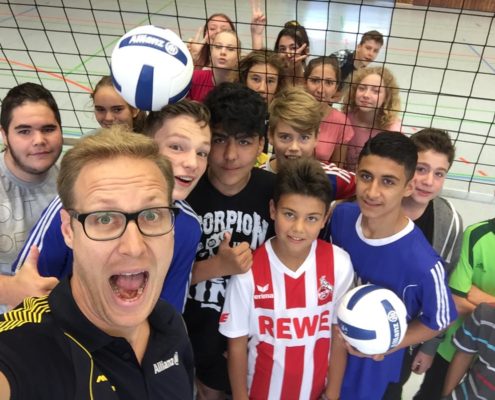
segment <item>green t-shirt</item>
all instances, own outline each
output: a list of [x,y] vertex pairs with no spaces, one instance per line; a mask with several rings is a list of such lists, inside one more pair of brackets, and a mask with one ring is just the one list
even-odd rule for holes
[[[491,295],[495,295],[495,219],[489,220],[471,225],[464,232],[462,248],[459,261],[449,280],[449,285],[453,294],[463,297],[467,297],[472,285]],[[463,323],[463,318],[458,318],[456,322],[447,330],[445,338],[438,348],[438,353],[448,361],[450,362],[455,352],[455,348],[452,343],[452,337],[456,330]]]

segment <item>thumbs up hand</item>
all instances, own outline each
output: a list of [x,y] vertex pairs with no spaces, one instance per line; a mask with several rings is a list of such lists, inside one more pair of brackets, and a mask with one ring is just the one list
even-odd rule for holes
[[39,274],[37,266],[39,255],[39,250],[34,244],[30,249],[30,250],[25,262],[18,271],[16,275],[12,277],[9,283],[9,288],[8,303],[14,306],[20,303],[25,297],[40,297],[49,294],[59,281],[53,277],[43,277]]
[[242,242],[236,246],[232,247],[230,246],[231,234],[230,232],[225,232],[224,237],[218,249],[217,255],[215,257],[219,258],[218,262],[219,262],[224,273],[221,275],[231,275],[245,273],[251,268],[253,260],[252,257],[252,252],[247,242]]

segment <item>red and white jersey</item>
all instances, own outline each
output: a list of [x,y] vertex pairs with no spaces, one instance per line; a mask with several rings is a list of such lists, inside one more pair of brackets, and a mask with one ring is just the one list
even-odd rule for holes
[[309,255],[295,272],[286,267],[274,253],[270,240],[253,253],[253,268],[245,274],[232,276],[227,288],[226,297],[220,321],[220,332],[224,335],[232,338],[248,336],[248,385],[250,399],[317,399],[325,388],[325,383],[328,367],[331,331],[331,325],[338,321],[334,311],[352,284],[354,274],[349,255],[343,250],[319,239],[313,242]]

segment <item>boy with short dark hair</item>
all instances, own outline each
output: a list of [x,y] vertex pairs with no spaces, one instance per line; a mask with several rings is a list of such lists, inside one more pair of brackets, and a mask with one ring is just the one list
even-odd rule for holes
[[[319,102],[311,95],[301,88],[297,87],[291,87],[283,90],[276,95],[269,108],[269,140],[275,156],[259,167],[271,172],[277,173],[278,169],[284,165],[300,158],[314,158],[320,124],[322,116]],[[319,162],[325,172],[332,186],[333,200],[349,198],[354,195],[355,187],[355,175],[330,163]]]
[[[229,374],[234,398],[295,399],[319,399],[324,394],[329,398],[338,398],[346,351],[341,338],[336,333],[336,309],[341,299],[352,283],[353,271],[348,254],[341,249],[317,238],[329,215],[329,204],[332,198],[331,187],[317,160],[303,158],[282,166],[277,176],[273,198],[270,202],[270,214],[275,224],[276,235],[254,252],[252,269],[246,273],[232,277],[229,283],[224,308],[220,320],[220,332],[229,338],[228,355]],[[327,376],[333,387],[326,386]]]
[[[174,255],[160,297],[166,300],[180,312],[184,309],[194,257],[201,231],[197,215],[185,200],[206,169],[207,158],[211,144],[211,134],[209,126],[210,113],[203,104],[187,100],[164,106],[161,110],[152,112],[147,116],[144,130],[158,145],[161,154],[167,156],[172,165],[174,176],[174,187],[173,194],[174,206],[179,208],[181,212],[177,216],[174,228]],[[62,278],[72,273],[73,251],[65,244],[60,227],[61,223],[60,211],[63,206],[58,196],[51,201],[30,233],[28,238],[13,267],[13,271],[20,269],[20,273],[31,270],[42,276]],[[40,254],[37,260],[29,257],[30,248],[34,245],[39,248]],[[26,296],[34,293],[25,293]]]
[[[455,148],[447,131],[433,128],[425,128],[413,134],[411,138],[418,150],[418,161],[414,177],[415,186],[412,194],[402,200],[402,207],[405,213],[421,230],[430,244],[443,259],[447,277],[448,278],[457,264],[461,250],[463,225],[461,217],[450,201],[440,196],[448,172],[454,160],[455,154]],[[438,346],[442,340],[442,336],[425,343],[413,350],[414,359],[411,365],[404,366],[419,374],[426,372],[425,380],[421,387],[420,392],[424,392],[425,398],[438,398],[441,390],[437,373],[445,374],[444,368],[440,365],[441,371],[434,371],[439,363],[431,370],[432,363]],[[430,389],[436,391],[436,395],[430,392]]]
[[27,270],[15,276],[10,267],[29,232],[46,206],[56,194],[56,181],[59,169],[56,162],[62,150],[63,141],[59,108],[51,92],[39,84],[28,82],[11,88],[1,103],[0,122],[0,132],[2,136],[3,150],[0,156],[0,207],[2,211],[0,226],[1,243],[0,248],[0,313],[5,312],[17,299],[24,290],[41,297],[48,293],[58,282],[53,279],[43,279]]
[[275,175],[254,167],[257,157],[263,149],[267,118],[265,102],[259,94],[240,84],[226,83],[217,86],[209,93],[204,103],[211,112],[212,145],[208,160],[207,172],[187,199],[199,216],[203,232],[197,251],[190,292],[184,315],[195,354],[198,399],[225,398],[225,393],[229,388],[226,360],[223,354],[226,349],[226,340],[218,331],[218,323],[225,296],[225,290],[229,275],[237,274],[248,270],[252,263],[252,251],[273,235],[273,225],[270,219],[269,204],[272,194]]
[[449,325],[456,317],[455,307],[446,283],[442,261],[429,244],[422,233],[404,213],[402,205],[403,198],[411,195],[414,187],[412,181],[417,161],[417,149],[412,140],[395,132],[382,132],[367,142],[360,153],[356,176],[356,190],[357,204],[348,203],[337,206],[333,213],[330,226],[332,242],[349,252],[355,271],[361,283],[373,283],[394,291],[402,300],[406,306],[408,318],[408,330],[400,345],[384,355],[377,355],[367,358],[348,345],[349,354],[345,377],[342,385],[341,400],[400,399],[402,384],[398,383],[400,379],[405,348],[432,338]]
[[352,77],[352,73],[361,68],[365,68],[376,59],[384,43],[384,39],[382,34],[374,29],[363,34],[360,41],[355,50],[343,49],[337,51],[331,54],[338,58],[341,72],[341,74],[338,91],[336,93],[333,97],[337,103],[342,98],[345,82],[349,81]]
[[455,149],[447,131],[433,128],[425,128],[413,134],[411,138],[418,150],[418,161],[414,177],[415,186],[412,194],[402,200],[402,206],[405,214],[415,222],[420,228],[433,247],[443,259],[448,277],[456,265],[461,251],[463,226],[461,217],[450,201],[440,196],[446,177],[455,157]]

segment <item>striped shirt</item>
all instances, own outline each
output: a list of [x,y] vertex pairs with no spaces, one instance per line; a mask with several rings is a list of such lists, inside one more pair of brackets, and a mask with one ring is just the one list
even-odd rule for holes
[[482,399],[487,400],[495,398],[495,304],[482,303],[475,310],[470,317],[465,320],[462,326],[456,333],[454,337],[453,342],[459,351],[471,354],[476,357],[474,362],[468,372],[467,376],[454,390],[449,398],[457,400],[464,400]]
[[335,309],[353,281],[353,271],[348,254],[341,249],[322,241],[314,241],[308,257],[295,272],[287,268],[275,254],[270,241],[266,241],[264,245],[256,250],[253,256],[253,268],[245,274],[233,276],[229,282],[224,308],[220,320],[220,332],[228,337],[249,336],[248,351],[248,381],[250,399],[318,399],[325,388],[325,380],[327,376],[331,333],[331,325],[336,323]]

